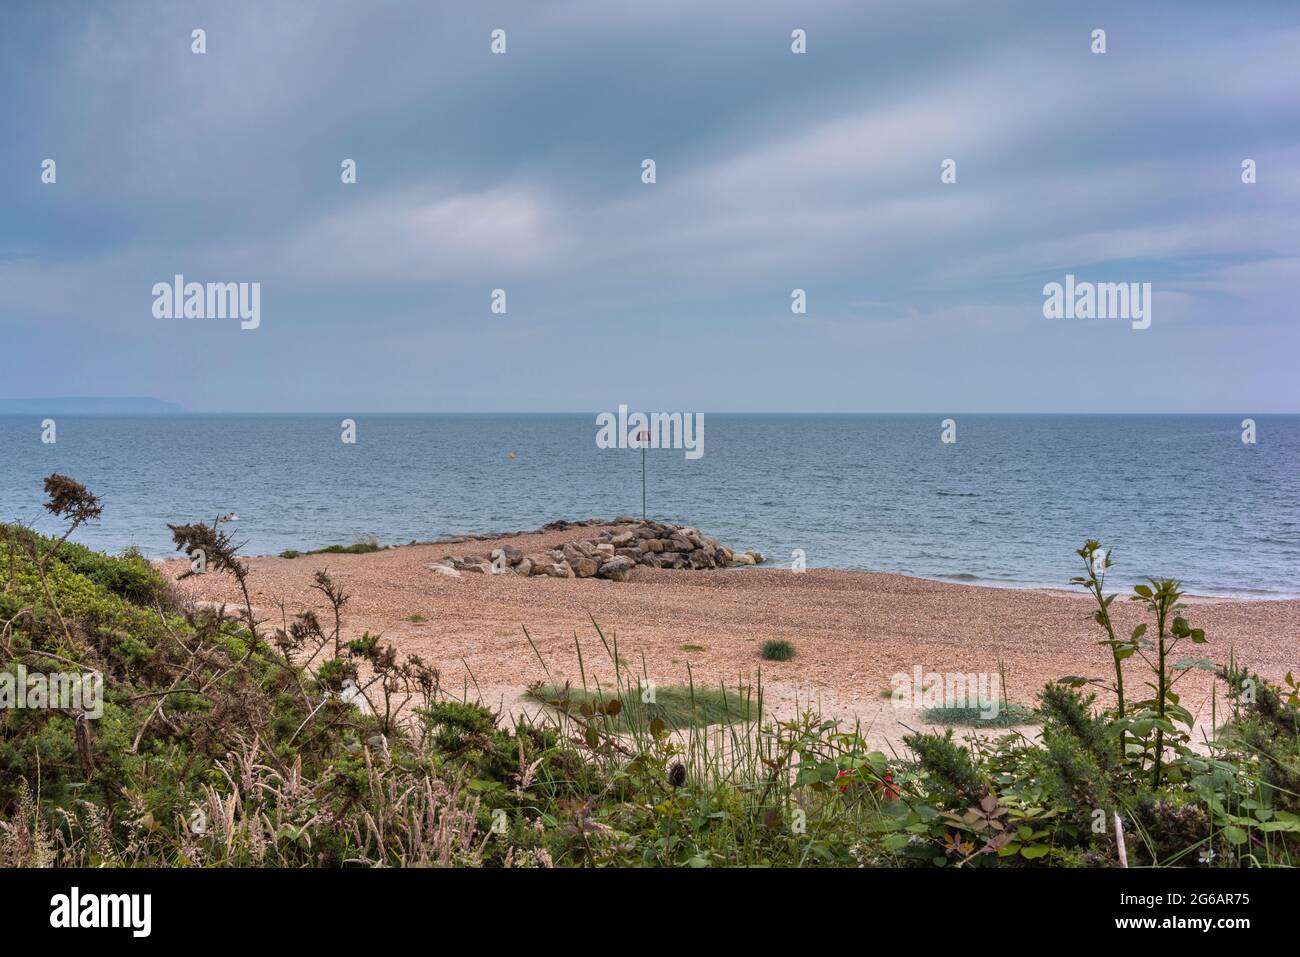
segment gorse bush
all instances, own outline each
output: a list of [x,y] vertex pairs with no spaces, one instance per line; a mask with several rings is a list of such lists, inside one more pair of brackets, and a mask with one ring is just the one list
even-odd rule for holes
[[[100,513],[96,497],[63,475],[47,480],[48,509],[69,523],[58,540],[15,526],[0,526],[0,670],[96,672],[104,675],[104,714],[95,719],[79,708],[0,709],[0,865],[112,866],[594,866],[809,865],[948,866],[1276,865],[1294,863],[1300,850],[1300,709],[1294,680],[1276,686],[1230,659],[1221,666],[1183,654],[1209,640],[1182,617],[1176,582],[1150,581],[1131,595],[1148,612],[1149,626],[1121,637],[1112,625],[1098,545],[1081,549],[1113,673],[1105,679],[1074,676],[1046,686],[1037,697],[1038,733],[957,738],[954,733],[908,735],[902,757],[871,750],[861,733],[809,711],[779,718],[764,710],[761,674],[753,690],[675,688],[657,711],[644,707],[645,674],[630,674],[613,635],[592,624],[615,680],[606,687],[589,678],[581,642],[574,643],[582,686],[558,684],[525,630],[547,684],[536,685],[537,714],[510,719],[446,689],[437,670],[370,634],[343,634],[347,588],[322,570],[311,578],[322,611],[305,610],[275,629],[256,617],[249,599],[249,569],[226,533],[204,524],[172,526],[179,550],[206,556],[206,573],[231,576],[246,601],[230,611],[185,607],[158,573],[135,554],[112,559],[71,544],[68,536]],[[1191,718],[1175,690],[1187,673],[1211,671],[1224,703],[1213,735],[1194,749]],[[1094,695],[1103,689],[1116,704],[1100,708]]]
[[[118,557],[104,555],[74,542],[66,542],[59,548],[58,559],[64,568],[84,576],[91,582],[118,596],[138,605],[149,607],[161,605],[170,610],[178,610],[179,604],[170,585],[147,559],[135,549],[127,549]],[[43,543],[53,547],[53,541]]]

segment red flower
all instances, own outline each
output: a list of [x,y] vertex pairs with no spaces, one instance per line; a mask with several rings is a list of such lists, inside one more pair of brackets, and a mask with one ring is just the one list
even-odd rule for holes
[[892,772],[886,771],[884,777],[884,788],[885,796],[890,800],[898,800],[900,796],[899,788],[892,778]]
[[[874,793],[882,794],[889,800],[898,800],[900,796],[900,790],[892,776],[892,772],[885,770],[882,782],[873,782],[870,787]],[[851,770],[841,770],[837,773],[836,780],[852,776],[858,772],[855,768]],[[850,782],[846,782],[838,788],[842,792],[847,792]]]

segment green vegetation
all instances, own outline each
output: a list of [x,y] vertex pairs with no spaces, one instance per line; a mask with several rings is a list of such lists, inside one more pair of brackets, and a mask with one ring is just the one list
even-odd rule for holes
[[[0,526],[0,671],[9,682],[17,672],[96,671],[104,676],[103,714],[97,718],[80,705],[0,710],[0,866],[814,866],[1116,866],[1254,866],[1294,865],[1300,858],[1300,685],[1265,681],[1230,658],[1222,665],[1184,653],[1210,640],[1182,616],[1177,582],[1152,580],[1129,597],[1148,612],[1149,626],[1122,637],[1111,625],[1095,542],[1082,548],[1103,645],[1113,652],[1114,676],[1062,678],[1039,691],[1039,732],[954,739],[954,733],[907,735],[901,755],[871,750],[862,732],[809,711],[779,719],[764,709],[761,676],[752,692],[705,692],[693,685],[657,689],[653,709],[642,702],[646,676],[625,671],[614,633],[574,640],[579,687],[559,684],[526,630],[546,683],[534,691],[548,705],[533,717],[508,718],[444,686],[437,670],[367,634],[347,641],[340,631],[347,590],[320,570],[312,581],[328,612],[303,612],[273,631],[251,613],[249,570],[225,532],[200,524],[171,526],[179,550],[205,553],[208,573],[230,576],[244,600],[233,612],[182,607],[165,581],[137,555],[103,556],[17,526]],[[47,509],[67,521],[69,535],[101,511],[96,497],[66,476],[46,480]],[[1194,669],[1212,673],[1218,690],[1209,718],[1214,732],[1192,747],[1192,721],[1175,688]],[[1124,681],[1124,706],[1099,707],[1088,686],[1114,691]],[[593,682],[587,661],[601,652],[610,687]]]
[[681,645],[679,650],[686,652],[700,652],[706,650],[704,645],[687,643]]
[[781,662],[791,660],[795,655],[795,647],[787,640],[771,639],[763,642],[760,649],[760,655],[763,660]]
[[938,724],[947,726],[986,727],[1004,728],[1039,724],[1042,720],[1033,709],[1017,704],[1000,703],[996,715],[987,715],[991,709],[960,706],[927,708],[922,713],[922,720],[928,724]]
[[645,731],[661,726],[670,731],[757,720],[759,706],[747,689],[734,690],[697,688],[687,685],[653,687],[653,703],[646,701],[651,688],[639,684],[622,690],[618,695],[554,685],[536,685],[529,689],[528,696],[563,713],[575,711],[586,717],[607,717],[609,729],[618,733]]
[[303,552],[298,550],[291,549],[281,552],[278,557],[292,559],[305,555],[340,554],[366,554],[379,551],[382,547],[376,538],[372,537],[355,542],[350,545],[331,545],[320,549]]
[[413,614],[406,617],[406,621],[411,623],[418,624],[424,623],[428,620],[423,615],[417,614]]
[[[170,586],[158,573],[152,564],[133,548],[128,549],[118,557],[104,555],[74,542],[64,542],[59,551],[59,561],[67,570],[83,575],[91,582],[102,587],[109,592],[130,602],[148,607],[158,602],[173,607]],[[42,540],[42,547],[53,547],[53,540]]]

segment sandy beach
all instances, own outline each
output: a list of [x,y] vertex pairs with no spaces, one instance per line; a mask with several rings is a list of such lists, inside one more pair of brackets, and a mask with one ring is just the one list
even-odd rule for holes
[[[614,672],[591,621],[618,639],[620,657],[661,685],[687,681],[688,667],[697,684],[754,682],[761,668],[767,704],[779,713],[810,701],[826,715],[863,721],[878,744],[897,746],[906,728],[921,725],[916,711],[896,708],[882,695],[895,672],[997,672],[1004,663],[1009,700],[1030,705],[1042,684],[1065,675],[1107,676],[1111,670],[1109,651],[1095,644],[1103,634],[1091,620],[1092,599],[1063,590],[1022,590],[942,583],[897,575],[817,569],[799,573],[773,566],[693,571],[637,567],[625,582],[467,573],[455,578],[433,573],[425,565],[452,554],[485,553],[500,543],[533,552],[599,532],[596,528],[547,532],[460,544],[414,544],[361,555],[335,554],[252,558],[250,578],[258,616],[279,624],[281,599],[288,614],[325,605],[311,587],[313,572],[325,568],[352,596],[343,621],[346,636],[379,632],[402,652],[414,652],[441,669],[445,687],[469,691],[505,711],[528,707],[519,697],[530,683],[548,677],[522,632],[526,626],[554,679],[580,681],[575,641],[581,642],[587,674],[608,683]],[[1300,663],[1300,600],[1248,601],[1192,599],[1184,615],[1209,638],[1196,654],[1224,662],[1232,651],[1256,671],[1275,680]],[[237,602],[237,589],[229,576],[210,574],[179,582],[181,593],[198,602]],[[1210,676],[1196,671],[1178,685],[1186,707],[1208,720]],[[758,646],[772,637],[791,641],[798,654],[787,662],[761,661]],[[1112,607],[1124,634],[1142,620],[1140,607],[1121,598]],[[1126,671],[1131,686],[1146,680],[1136,657]],[[163,563],[172,580],[186,569],[183,560]]]

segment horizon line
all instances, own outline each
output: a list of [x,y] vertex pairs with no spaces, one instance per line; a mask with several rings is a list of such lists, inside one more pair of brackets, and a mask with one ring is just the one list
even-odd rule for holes
[[[1175,416],[1300,415],[1300,411],[1253,411],[1231,410],[1187,411],[1153,410],[1129,411],[1081,411],[965,410],[940,409],[930,410],[693,410],[689,413],[680,410],[678,414],[739,415],[916,415],[1079,416],[1139,416],[1148,415]],[[139,411],[84,411],[47,413],[86,416],[127,416],[150,417],[221,415],[271,416],[278,415],[500,415],[523,416],[567,415],[597,415],[610,410],[416,410],[371,409],[359,410],[341,408],[330,410],[249,410],[227,409],[195,410],[182,408],[173,410]],[[7,411],[0,408],[0,417],[22,417],[45,414],[37,411]]]

